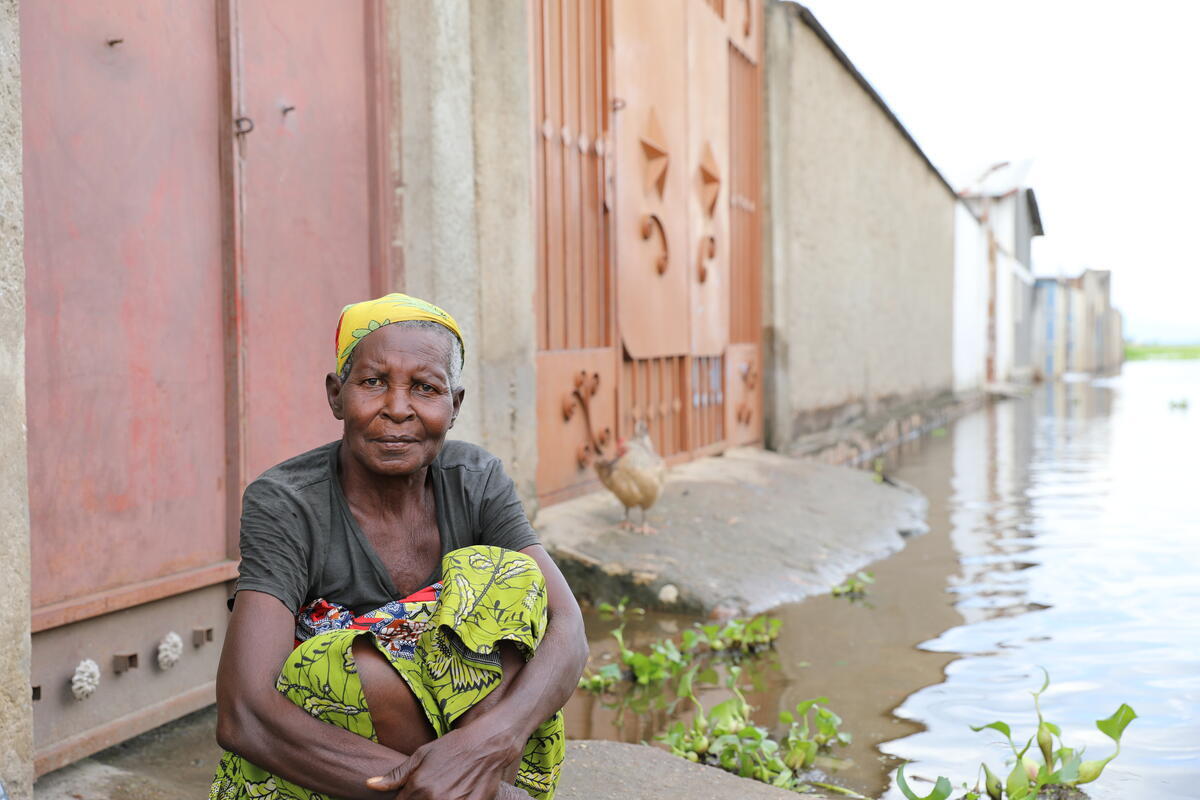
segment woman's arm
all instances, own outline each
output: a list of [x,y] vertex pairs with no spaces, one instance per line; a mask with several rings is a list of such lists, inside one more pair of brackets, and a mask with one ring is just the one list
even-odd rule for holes
[[400,789],[397,799],[436,797],[457,800],[491,800],[506,768],[520,758],[527,740],[537,727],[564,706],[576,687],[589,655],[581,612],[567,583],[542,545],[534,545],[519,551],[535,559],[544,576],[547,590],[548,622],[546,632],[532,659],[520,670],[507,692],[494,706],[460,727],[416,750],[404,764],[389,772],[376,773],[384,778],[375,784],[378,789]]
[[310,716],[275,689],[275,680],[293,647],[294,617],[279,599],[262,592],[242,590],[238,593],[224,643],[217,675],[217,741],[224,748],[269,771],[315,791],[353,800],[379,800],[379,794],[366,787],[365,778],[385,773],[406,760],[404,755],[343,729]]

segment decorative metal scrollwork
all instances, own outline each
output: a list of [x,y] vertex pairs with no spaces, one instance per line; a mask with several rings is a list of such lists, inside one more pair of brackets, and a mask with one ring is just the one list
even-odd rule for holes
[[710,218],[714,216],[720,192],[721,182],[720,171],[710,143],[706,141],[699,168],[701,183],[700,191],[701,197],[701,203],[705,214]]
[[669,248],[667,234],[661,219],[655,213],[644,215],[641,221],[641,238],[648,241],[657,229],[660,235],[662,243],[662,252],[656,261],[656,271],[660,275],[665,273],[669,264]]
[[574,378],[574,389],[564,396],[562,405],[564,421],[571,421],[577,406],[582,410],[587,439],[575,448],[576,461],[581,468],[586,466],[596,457],[602,455],[602,447],[606,445],[612,436],[611,428],[605,427],[598,436],[594,432],[590,417],[590,400],[598,391],[600,380],[599,373],[594,372],[590,373],[581,370]]
[[711,235],[704,235],[701,240],[698,263],[698,280],[702,283],[706,282],[708,275],[708,269],[707,262],[717,256],[717,245],[715,237]]
[[645,129],[640,139],[645,162],[645,187],[647,191],[654,191],[661,200],[664,196],[666,178],[670,161],[670,155],[665,136],[655,109],[651,107]]

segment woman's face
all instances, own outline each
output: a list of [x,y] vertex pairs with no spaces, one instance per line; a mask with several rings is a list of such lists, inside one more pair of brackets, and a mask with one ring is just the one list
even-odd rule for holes
[[344,383],[331,374],[326,381],[329,403],[335,417],[344,423],[343,443],[350,455],[370,471],[380,475],[401,476],[413,474],[431,463],[439,451],[460,407],[464,392],[451,390],[447,370],[451,344],[437,332],[386,324],[364,338],[354,349],[351,370]]

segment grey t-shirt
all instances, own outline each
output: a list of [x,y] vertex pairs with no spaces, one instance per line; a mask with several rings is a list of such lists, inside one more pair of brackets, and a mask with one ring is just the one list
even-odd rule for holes
[[[352,516],[337,478],[340,441],[335,441],[274,466],[249,485],[244,493],[240,535],[241,561],[235,591],[256,590],[277,597],[293,614],[305,604],[319,598],[344,606],[357,614],[364,614],[400,597],[384,565]],[[442,553],[477,543],[517,550],[539,543],[500,460],[478,446],[458,441],[447,441],[429,469],[435,501]],[[440,566],[424,585],[440,579]]]

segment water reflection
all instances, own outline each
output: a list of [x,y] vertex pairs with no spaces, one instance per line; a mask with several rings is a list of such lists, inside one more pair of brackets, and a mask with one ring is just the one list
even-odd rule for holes
[[1111,744],[1092,725],[1126,701],[1141,715],[1124,738],[1122,755],[1089,790],[1093,798],[1194,798],[1200,795],[1200,580],[1200,505],[1196,497],[1196,446],[1200,444],[1200,415],[1170,409],[1170,400],[1187,396],[1193,409],[1200,400],[1200,362],[1146,362],[1129,364],[1120,378],[1043,387],[1031,400],[1003,404],[960,421],[953,430],[954,460],[950,538],[962,564],[948,584],[964,621],[920,645],[924,650],[961,656],[947,665],[945,680],[912,694],[896,711],[897,717],[924,722],[926,730],[883,745],[884,752],[919,762],[911,771],[965,778],[983,757],[995,765],[1003,760],[1005,748],[991,736],[970,733],[965,726],[1002,718],[1030,733],[1035,719],[1028,692],[1039,684],[1038,664],[1050,670],[1054,682],[1042,701],[1045,713],[1063,726],[1066,742],[1086,744],[1096,756],[1111,752]]
[[[1001,766],[1006,752],[997,735],[972,733],[967,726],[1003,718],[1028,735],[1035,719],[1029,692],[1040,684],[1039,665],[1047,667],[1054,681],[1042,701],[1046,717],[1061,724],[1068,745],[1088,745],[1092,757],[1111,753],[1111,744],[1092,724],[1126,701],[1140,714],[1122,741],[1123,753],[1088,790],[1094,800],[1179,800],[1200,797],[1200,504],[1196,484],[1200,439],[1200,362],[1130,363],[1119,378],[1042,387],[1030,398],[997,404],[956,421],[946,435],[908,443],[891,454],[890,472],[928,495],[930,534],[911,540],[902,552],[877,565],[867,607],[823,595],[775,612],[785,621],[775,663],[767,665],[748,700],[759,707],[755,720],[771,727],[779,710],[824,694],[856,738],[848,753],[853,763],[838,778],[867,795],[900,798],[890,781],[897,759],[914,761],[908,776],[943,775],[972,783],[980,760]],[[651,741],[670,721],[670,707],[639,715],[581,695],[567,709],[569,736]],[[692,620],[653,615],[629,628],[632,643],[674,635]],[[605,641],[612,624],[591,619],[588,632],[601,663],[617,651]],[[711,688],[700,697],[708,707],[727,696]],[[1170,409],[1171,400],[1185,398],[1190,410]]]

